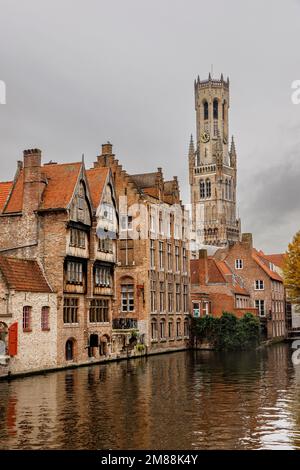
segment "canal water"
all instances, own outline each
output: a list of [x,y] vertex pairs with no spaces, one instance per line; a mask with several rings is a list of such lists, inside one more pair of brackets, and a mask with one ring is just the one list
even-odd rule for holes
[[195,352],[181,352],[71,370],[17,379],[10,382],[0,382],[0,449],[237,449],[300,449],[300,366],[294,366],[291,360],[292,352],[288,345],[282,344],[256,352],[237,353]]

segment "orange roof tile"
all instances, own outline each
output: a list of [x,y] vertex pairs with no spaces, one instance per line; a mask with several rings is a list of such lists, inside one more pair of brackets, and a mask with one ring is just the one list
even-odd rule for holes
[[[47,179],[47,184],[43,193],[40,209],[45,210],[66,208],[70,202],[77,182],[82,163],[53,164],[48,164],[41,167],[42,174]],[[23,178],[24,170],[21,170],[12,191],[6,208],[4,213],[14,213],[22,211],[23,201]]]
[[226,283],[226,281],[224,277],[215,260],[209,257],[208,258],[208,282],[211,283]]
[[100,167],[98,168],[93,168],[85,171],[86,173],[90,190],[93,205],[95,209],[99,206],[104,188],[109,172],[109,168]]
[[22,211],[23,199],[23,170],[21,170],[18,177],[16,181],[13,185],[8,201],[8,203],[4,211],[4,213],[11,213],[20,212]]
[[249,292],[244,288],[239,285],[240,284],[237,284],[233,285],[232,291],[237,294],[245,295],[250,296]]
[[77,163],[55,164],[50,164],[42,166],[42,173],[46,176],[48,183],[44,191],[43,199],[39,209],[51,209],[66,208],[69,204],[72,198],[82,165],[81,161]]
[[278,267],[282,269],[286,258],[286,254],[284,253],[282,254],[278,254],[264,255],[265,258]]
[[281,276],[277,273],[271,270],[267,264],[263,261],[263,257],[262,256],[257,250],[253,249],[252,256],[252,257],[256,262],[265,272],[271,279],[278,281],[283,282],[283,280]]
[[215,262],[217,265],[219,269],[222,273],[224,275],[232,275],[232,273],[230,269],[227,264],[223,261],[219,261],[215,260]]
[[8,197],[10,192],[13,185],[13,182],[0,182],[0,212],[2,212]]
[[44,275],[37,261],[33,260],[26,260],[1,256],[0,257],[0,269],[9,287],[17,291],[30,292],[51,293],[52,291],[46,280]]

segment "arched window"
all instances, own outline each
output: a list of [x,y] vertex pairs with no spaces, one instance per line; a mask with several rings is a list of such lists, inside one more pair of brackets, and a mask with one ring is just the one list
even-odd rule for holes
[[205,183],[201,178],[200,183],[200,198],[203,199],[205,198]]
[[171,320],[169,320],[168,325],[168,336],[169,338],[173,338],[173,321]]
[[222,105],[222,119],[225,120],[225,111],[226,101],[224,101]]
[[204,101],[203,106],[204,116],[204,120],[208,120],[209,118],[209,113],[208,102],[206,101]]
[[157,327],[157,322],[156,320],[152,320],[151,323],[151,338],[153,341],[157,341],[158,337],[157,339],[158,334]]
[[165,323],[165,321],[163,318],[160,322],[160,338],[162,339],[166,339]]
[[213,104],[213,117],[214,119],[218,119],[218,100],[216,99],[214,99]]
[[211,183],[210,179],[207,179],[206,182],[206,197],[211,197]]
[[181,320],[177,320],[176,325],[176,336],[179,337],[181,336]]
[[184,336],[187,337],[189,336],[189,324],[187,318],[184,322]]
[[68,339],[65,346],[65,356],[67,361],[72,361],[74,358],[74,340],[72,339]]
[[231,200],[232,198],[232,191],[231,180],[228,180],[228,199]]

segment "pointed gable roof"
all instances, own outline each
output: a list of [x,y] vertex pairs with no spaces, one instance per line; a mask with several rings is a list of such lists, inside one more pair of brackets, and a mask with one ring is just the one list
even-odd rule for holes
[[0,213],[3,211],[4,207],[9,195],[11,190],[13,186],[13,182],[0,182]]
[[276,272],[271,270],[270,267],[270,262],[265,256],[260,253],[255,249],[253,249],[252,253],[252,257],[256,262],[264,271],[271,279],[281,282],[283,282],[283,280],[281,276],[277,273]]
[[42,167],[42,172],[48,182],[44,191],[40,207],[41,210],[58,209],[64,209],[68,207],[72,199],[82,166],[81,162],[76,163],[54,164],[47,164]]
[[106,182],[108,178],[109,172],[109,168],[101,167],[97,167],[90,169],[86,170],[86,173],[91,196],[94,209],[97,209],[101,201],[102,196]]
[[48,283],[39,265],[36,260],[27,260],[0,256],[0,269],[9,288],[17,291],[28,292],[49,293],[53,292]]
[[[42,165],[42,175],[46,183],[39,209],[41,210],[62,209],[66,209],[71,201],[82,166],[82,162],[75,163],[55,164],[54,163]],[[13,186],[6,206],[4,210],[4,214],[17,213],[22,211],[23,203],[23,178],[24,170],[22,169],[19,173],[14,185]]]

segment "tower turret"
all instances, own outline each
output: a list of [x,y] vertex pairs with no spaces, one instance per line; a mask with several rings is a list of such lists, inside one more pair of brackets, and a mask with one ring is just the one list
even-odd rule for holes
[[219,79],[215,79],[209,74],[208,79],[201,81],[199,77],[194,81],[197,139],[195,145],[191,137],[189,152],[189,169],[191,192],[193,230],[195,234],[196,247],[205,244],[220,246],[239,240],[240,234],[240,224],[236,217],[236,154],[235,145],[233,139],[229,150],[228,137],[229,133],[229,78],[225,81],[222,73]]

